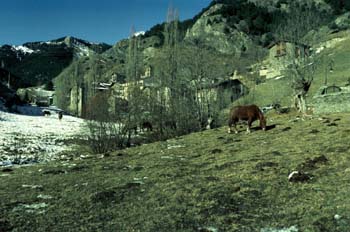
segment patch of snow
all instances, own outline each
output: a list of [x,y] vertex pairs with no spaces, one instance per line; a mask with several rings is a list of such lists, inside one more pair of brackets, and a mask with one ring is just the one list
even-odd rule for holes
[[12,113],[2,112],[2,116],[3,120],[0,120],[0,166],[6,166],[16,164],[26,164],[51,160],[57,159],[59,153],[66,150],[70,150],[72,147],[64,143],[64,141],[86,135],[87,131],[83,119],[76,118],[68,115],[64,115],[62,120],[58,120],[58,116],[55,112],[49,116],[33,116],[40,112],[41,115],[41,108],[38,107],[38,111],[33,110],[34,107],[26,109],[29,115],[10,114]]
[[138,31],[140,32],[136,32],[132,35],[136,37],[145,35],[145,31]]
[[25,54],[28,53],[30,54],[35,52],[35,51],[27,47],[21,45],[19,46],[12,46],[12,50],[19,51],[25,53]]
[[58,45],[63,44],[62,40],[61,42],[59,42],[48,41],[46,42],[42,42],[48,45]]

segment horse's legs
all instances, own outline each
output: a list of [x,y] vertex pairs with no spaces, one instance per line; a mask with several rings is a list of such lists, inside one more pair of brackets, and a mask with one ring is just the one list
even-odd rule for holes
[[235,134],[238,134],[238,130],[237,129],[236,124],[235,122],[234,127]]
[[[232,133],[232,124],[228,126],[228,132],[229,134]],[[236,129],[235,130],[236,132]]]
[[229,134],[232,133],[232,126],[233,128],[235,133],[236,133],[237,135],[238,131],[236,127],[236,123],[238,123],[234,120],[232,121],[230,121],[228,126],[229,128],[228,127],[228,132]]
[[248,133],[252,132],[250,130],[252,123],[252,119],[248,119],[247,126],[247,133]]

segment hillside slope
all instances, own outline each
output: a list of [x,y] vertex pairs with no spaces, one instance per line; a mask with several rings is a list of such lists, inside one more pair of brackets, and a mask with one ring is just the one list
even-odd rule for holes
[[[294,114],[280,116],[270,115],[268,121],[269,131],[255,130],[250,134],[244,134],[245,128],[241,128],[239,134],[226,134],[226,128],[219,128],[142,146],[102,155],[91,155],[87,158],[23,167],[1,168],[0,173],[0,230],[31,231],[224,231],[279,231],[283,228],[290,229],[285,231],[325,231],[344,232],[350,230],[350,219],[348,213],[350,209],[349,192],[350,162],[348,141],[350,114],[336,114],[321,118],[298,119]],[[306,172],[312,178],[304,182],[288,182],[288,174],[296,170]]]

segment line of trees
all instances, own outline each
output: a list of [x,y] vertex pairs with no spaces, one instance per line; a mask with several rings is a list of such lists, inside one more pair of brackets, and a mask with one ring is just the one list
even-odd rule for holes
[[[171,137],[185,134],[205,128],[209,119],[217,120],[221,106],[211,86],[227,77],[236,61],[232,56],[219,54],[204,45],[203,41],[197,40],[183,42],[183,33],[179,28],[179,22],[177,10],[169,9],[167,21],[164,25],[164,43],[162,48],[157,50],[157,54],[146,63],[143,56],[140,36],[135,36],[132,28],[127,51],[125,69],[126,76],[125,99],[114,97],[115,110],[110,113],[107,96],[110,93],[94,93],[88,101],[88,119],[92,144],[100,144],[94,150],[99,153],[106,146],[100,140],[106,141],[107,147],[111,138],[118,139],[117,145],[121,147],[132,145],[141,136],[136,136],[144,123],[152,124],[152,133],[147,133],[155,140],[163,140]],[[141,75],[147,65],[153,66],[152,76],[144,80]],[[106,133],[96,133],[107,129]],[[88,82],[95,81],[95,78],[91,78]],[[114,132],[118,134],[111,136]],[[103,115],[111,115],[106,117]]]

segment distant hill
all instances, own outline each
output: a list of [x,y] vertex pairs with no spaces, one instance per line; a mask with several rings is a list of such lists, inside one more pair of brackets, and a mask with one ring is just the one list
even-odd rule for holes
[[19,79],[15,79],[15,87],[27,87],[40,85],[48,83],[73,61],[75,59],[97,53],[101,53],[112,47],[109,45],[104,43],[100,44],[92,43],[69,36],[45,42],[29,42],[19,46],[6,45],[0,46],[0,64],[3,69],[7,70]]

